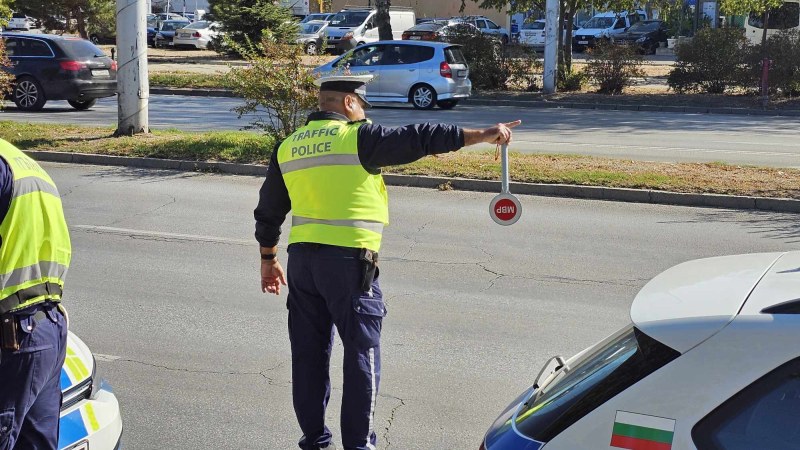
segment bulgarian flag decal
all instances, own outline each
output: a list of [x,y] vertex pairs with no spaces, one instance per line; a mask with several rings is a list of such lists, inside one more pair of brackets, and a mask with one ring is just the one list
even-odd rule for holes
[[610,445],[613,447],[632,450],[671,450],[676,420],[622,411],[617,410]]

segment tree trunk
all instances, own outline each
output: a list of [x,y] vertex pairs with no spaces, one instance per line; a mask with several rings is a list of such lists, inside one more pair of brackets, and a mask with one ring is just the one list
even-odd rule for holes
[[391,5],[391,0],[376,0],[377,11],[375,16],[380,40],[393,40],[393,35],[390,20],[389,12]]
[[573,25],[573,20],[576,10],[576,0],[572,0],[568,2],[565,14],[566,26],[566,33],[562,33],[566,38],[563,44],[565,55],[565,68],[568,73],[571,73],[572,69],[572,38],[574,23]]
[[78,7],[75,12],[76,25],[78,33],[79,33],[80,37],[84,39],[88,39],[88,35],[86,27],[86,18],[82,9]]

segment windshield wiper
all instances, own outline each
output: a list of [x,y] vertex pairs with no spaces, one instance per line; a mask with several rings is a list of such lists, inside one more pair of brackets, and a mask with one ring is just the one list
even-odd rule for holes
[[[556,355],[549,359],[542,368],[536,378],[534,384],[534,388],[541,390],[551,382],[555,377],[555,376],[561,372],[567,373],[572,369],[566,364],[566,360],[560,355]],[[549,373],[545,374],[545,373],[553,361],[555,361],[556,365]]]

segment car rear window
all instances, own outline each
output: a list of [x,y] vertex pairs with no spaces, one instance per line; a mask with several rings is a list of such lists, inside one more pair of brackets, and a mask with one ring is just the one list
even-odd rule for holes
[[667,364],[679,356],[678,352],[651,338],[631,325],[603,341],[588,351],[565,372],[560,372],[553,381],[543,386],[517,413],[516,426],[519,432],[537,441],[548,442],[564,430],[608,400]]
[[529,30],[544,30],[545,28],[545,23],[543,22],[531,22],[523,24],[522,29]]
[[454,47],[449,47],[445,49],[446,61],[450,64],[467,64],[466,58],[464,56],[460,48],[456,46],[452,46]]
[[59,43],[64,51],[69,57],[77,59],[82,59],[106,56],[102,51],[88,40],[78,39],[65,39]]

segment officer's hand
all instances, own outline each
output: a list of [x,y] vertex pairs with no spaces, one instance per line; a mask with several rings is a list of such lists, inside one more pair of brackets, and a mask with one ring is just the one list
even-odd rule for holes
[[511,129],[521,124],[521,120],[516,120],[516,121],[505,123],[499,123],[495,126],[484,130],[484,142],[492,144],[499,144],[501,145],[511,143],[512,133]]
[[284,270],[281,265],[277,260],[268,261],[263,259],[261,262],[261,284],[262,292],[265,293],[280,294],[280,288],[281,284],[285,286],[286,284]]

